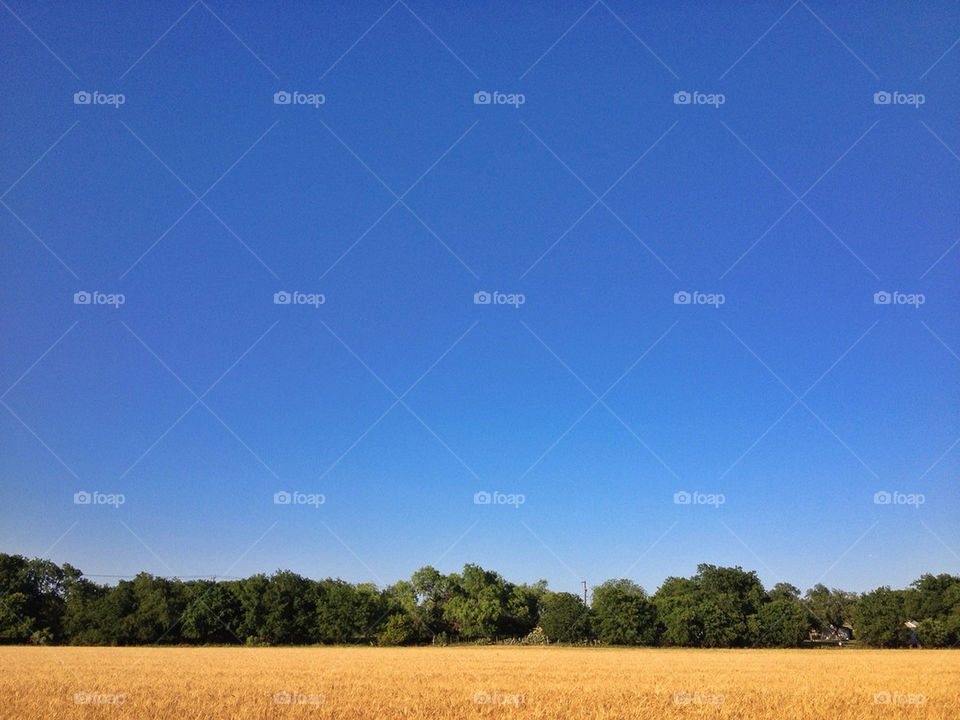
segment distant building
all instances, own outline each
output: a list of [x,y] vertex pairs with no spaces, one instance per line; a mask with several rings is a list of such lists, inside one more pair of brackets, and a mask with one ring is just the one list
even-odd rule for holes
[[817,639],[846,642],[854,639],[854,632],[852,627],[848,625],[838,627],[832,626],[828,626],[822,629],[818,634],[817,638],[814,638],[812,634],[810,639]]
[[908,643],[910,647],[919,647],[919,643],[916,631],[918,624],[915,620],[909,620],[904,623],[904,625],[909,631]]

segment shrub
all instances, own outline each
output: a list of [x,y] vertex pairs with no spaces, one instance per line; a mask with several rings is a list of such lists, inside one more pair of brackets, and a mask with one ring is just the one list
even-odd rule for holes
[[389,616],[382,629],[377,635],[377,644],[381,646],[400,645],[404,645],[409,644],[415,641],[417,636],[416,629],[412,620],[406,615],[402,613],[397,613]]
[[528,634],[518,642],[522,645],[548,645],[550,641],[546,634],[539,627]]

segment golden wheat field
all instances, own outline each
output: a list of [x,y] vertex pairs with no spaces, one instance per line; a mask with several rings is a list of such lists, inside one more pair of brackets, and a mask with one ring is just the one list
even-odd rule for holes
[[684,717],[824,719],[843,718],[960,718],[960,653],[948,651],[806,650],[722,650],[483,647],[437,648],[92,648],[0,647],[0,712],[5,719],[42,720],[70,717],[199,720],[227,718],[467,718],[496,717],[551,718],[659,718]]

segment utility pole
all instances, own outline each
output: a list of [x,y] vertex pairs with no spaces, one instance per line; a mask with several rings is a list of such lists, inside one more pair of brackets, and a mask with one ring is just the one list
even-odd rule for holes
[[585,606],[587,606],[587,582],[585,581],[580,581],[582,582],[583,590],[583,601]]

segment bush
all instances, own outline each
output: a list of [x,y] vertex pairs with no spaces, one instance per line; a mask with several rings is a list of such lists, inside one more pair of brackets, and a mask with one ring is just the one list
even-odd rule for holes
[[85,629],[73,634],[70,638],[70,644],[76,646],[107,646],[116,645],[116,643],[111,641],[104,633],[97,629]]
[[522,645],[548,645],[550,641],[549,639],[542,629],[537,628],[524,637],[518,642]]
[[398,613],[389,616],[382,629],[377,635],[377,644],[381,646],[404,645],[409,644],[415,641],[417,637],[417,633],[412,620],[406,614]]
[[53,634],[49,629],[45,628],[44,629],[35,631],[31,634],[30,641],[31,645],[47,645],[53,642]]

